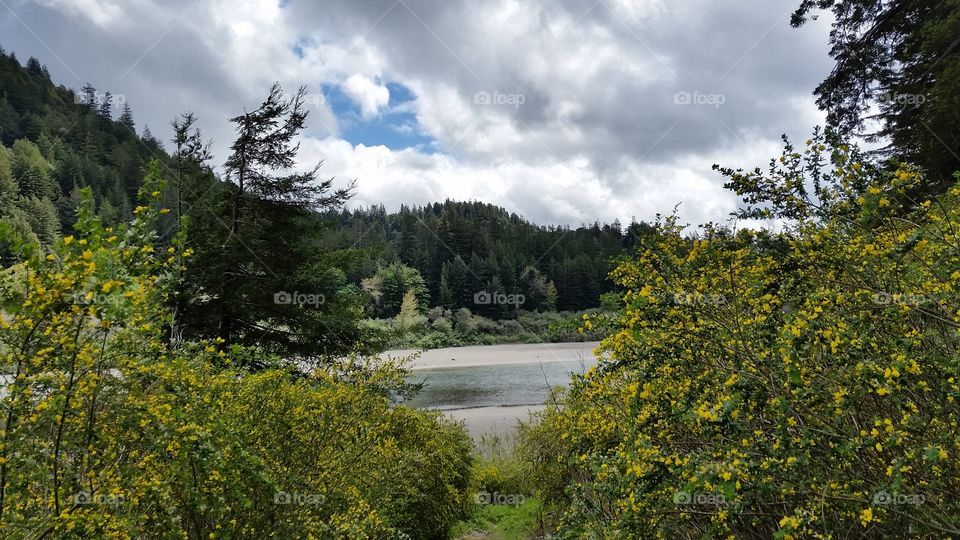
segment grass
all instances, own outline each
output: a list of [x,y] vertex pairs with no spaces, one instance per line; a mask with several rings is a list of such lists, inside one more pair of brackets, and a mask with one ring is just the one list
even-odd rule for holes
[[539,529],[540,503],[535,497],[528,497],[521,504],[515,505],[490,504],[486,505],[479,505],[470,518],[455,525],[452,534],[452,538],[460,540],[477,540],[481,539],[500,540],[524,540],[532,538],[540,538]]

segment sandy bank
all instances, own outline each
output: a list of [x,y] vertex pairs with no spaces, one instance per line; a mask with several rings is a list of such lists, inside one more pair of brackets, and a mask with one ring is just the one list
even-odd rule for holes
[[[478,367],[504,365],[574,361],[591,358],[599,342],[577,342],[579,343],[535,344],[511,344],[446,348],[423,351],[413,366],[413,370]],[[380,356],[405,356],[418,351],[414,349],[386,351]]]

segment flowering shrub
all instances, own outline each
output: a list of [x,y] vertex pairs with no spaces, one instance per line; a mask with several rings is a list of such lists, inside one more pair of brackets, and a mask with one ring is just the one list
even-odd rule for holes
[[626,291],[618,330],[599,346],[612,357],[577,380],[559,408],[548,409],[541,423],[526,434],[546,495],[564,507],[562,531],[569,536],[798,538],[944,536],[960,534],[960,410],[958,406],[960,350],[960,187],[935,200],[913,200],[923,176],[909,166],[885,173],[862,165],[855,151],[818,134],[801,153],[789,146],[767,173],[720,169],[747,204],[742,216],[780,219],[782,233],[728,230],[708,225],[694,238],[684,238],[674,219],[663,220],[634,257],[614,270],[613,277]]
[[6,239],[24,259],[4,272],[0,284],[0,529],[10,538],[161,538],[442,537],[468,503],[469,440],[463,430],[427,413],[391,406],[385,388],[397,379],[395,371],[370,369],[354,362],[301,378],[277,369],[250,374],[234,366],[233,354],[255,354],[210,343],[170,345],[167,338],[171,321],[165,296],[191,251],[177,242],[161,248],[153,225],[163,211],[156,203],[161,191],[156,168],[148,177],[142,194],[150,203],[137,208],[134,222],[116,229],[103,227],[91,211],[89,194],[80,212],[77,237],[65,236],[50,253]]

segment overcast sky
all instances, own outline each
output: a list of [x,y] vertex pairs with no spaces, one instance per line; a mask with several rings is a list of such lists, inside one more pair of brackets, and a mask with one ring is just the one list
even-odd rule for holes
[[307,85],[311,112],[300,158],[305,163],[325,159],[324,175],[359,181],[355,205],[384,203],[389,209],[447,199],[484,201],[504,206],[536,222],[575,225],[596,220],[650,219],[682,202],[678,213],[686,222],[724,221],[736,207],[736,198],[722,189],[723,179],[711,171],[712,163],[753,168],[778,153],[782,132],[802,141],[824,117],[814,106],[812,91],[830,70],[825,19],[794,30],[787,21],[797,1],[763,0],[325,0],[0,0],[0,44],[20,57],[38,56],[59,84],[78,89],[86,82],[121,97],[132,106],[139,129],[148,124],[156,137],[170,140],[169,122],[178,112],[195,111],[205,136],[213,139],[216,164],[224,162],[232,132],[227,118],[258,105],[274,80],[290,90]]

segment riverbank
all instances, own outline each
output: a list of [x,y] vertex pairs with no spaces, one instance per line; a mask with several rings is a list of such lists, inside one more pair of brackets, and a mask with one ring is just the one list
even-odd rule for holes
[[414,371],[421,370],[452,368],[466,368],[560,362],[574,362],[582,360],[586,363],[593,363],[594,351],[599,344],[598,340],[591,342],[486,345],[480,346],[453,347],[419,351],[415,349],[399,349],[382,353],[381,357],[403,357],[420,351],[419,357],[414,360],[412,367]]

